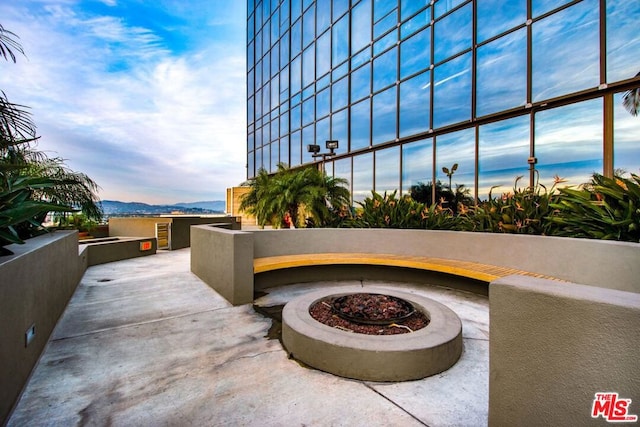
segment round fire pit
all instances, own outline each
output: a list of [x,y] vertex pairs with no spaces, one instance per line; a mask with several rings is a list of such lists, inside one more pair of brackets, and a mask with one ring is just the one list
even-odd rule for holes
[[[292,357],[312,367],[341,376],[362,380],[381,381],[401,381],[418,379],[439,373],[451,367],[459,359],[462,349],[462,326],[459,318],[454,312],[443,305],[429,298],[380,287],[352,287],[330,288],[309,293],[290,301],[284,308],[283,313],[282,334],[283,344]],[[407,301],[412,308],[424,314],[429,320],[428,326],[413,332],[395,335],[371,335],[347,331],[326,325],[312,318],[309,312],[311,306],[319,301],[338,300],[342,297],[363,292],[382,295]]]
[[414,314],[415,310],[412,304],[406,300],[389,295],[373,293],[356,293],[341,296],[333,299],[331,306],[334,313],[346,320],[357,323],[371,325],[387,325],[405,320]]

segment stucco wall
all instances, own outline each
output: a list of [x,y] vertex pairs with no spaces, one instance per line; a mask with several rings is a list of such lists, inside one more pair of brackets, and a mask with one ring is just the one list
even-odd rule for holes
[[229,216],[157,216],[155,217],[114,217],[109,219],[109,236],[120,237],[155,237],[157,223],[167,223],[171,224],[171,242],[170,249],[175,250],[185,248],[190,246],[190,228],[192,225],[205,224],[220,224],[230,229],[240,230],[241,226],[241,222],[240,218]]
[[270,230],[253,230],[255,258],[260,257],[304,253],[341,252],[385,253],[436,257],[470,261],[513,268],[546,275],[573,282],[640,293],[640,245],[634,243],[538,236],[421,230],[369,229],[316,229]]
[[[28,240],[24,245],[12,245],[8,247],[15,255],[0,257],[0,424],[7,417],[45,346],[54,327],[72,295],[84,271],[87,259],[86,251],[81,251],[79,256],[77,231],[59,231]],[[35,335],[33,341],[26,347],[25,342],[25,331],[35,324]]]
[[253,301],[253,237],[251,233],[227,230],[205,225],[192,226],[191,237],[191,271],[231,303],[236,305],[249,303]]
[[[157,242],[156,238],[118,238],[118,240],[97,242],[93,243],[80,245],[81,248],[85,247],[88,254],[87,266],[91,266],[111,262],[138,257],[152,255],[157,252]],[[140,245],[145,242],[150,243],[151,247],[143,250]]]
[[640,415],[640,372],[638,363],[640,356],[640,294],[518,276],[511,276],[490,283],[490,375],[489,424],[493,426],[516,425],[536,426],[585,425],[605,425],[604,418],[591,419],[591,410],[596,392],[618,392],[621,398],[632,399],[631,414]]

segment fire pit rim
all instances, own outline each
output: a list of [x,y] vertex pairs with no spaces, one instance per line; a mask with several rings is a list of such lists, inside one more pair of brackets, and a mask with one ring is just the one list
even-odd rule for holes
[[[355,379],[379,381],[402,381],[422,378],[444,371],[456,363],[462,353],[462,324],[456,313],[442,304],[428,297],[379,286],[344,286],[326,288],[308,293],[295,298],[285,305],[283,312],[283,345],[291,357],[301,361],[312,367],[341,376]],[[308,309],[312,304],[329,296],[352,293],[359,290],[386,293],[410,300],[414,305],[430,318],[429,325],[412,333],[392,335],[372,335],[347,332],[324,324],[311,317]]]

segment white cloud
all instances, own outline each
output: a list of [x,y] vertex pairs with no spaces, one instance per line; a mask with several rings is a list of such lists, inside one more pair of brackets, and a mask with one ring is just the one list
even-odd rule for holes
[[[102,185],[102,198],[156,202],[171,202],[223,198],[225,188],[239,183],[245,179],[246,110],[244,40],[237,40],[237,46],[219,42],[213,33],[210,42],[199,42],[197,51],[173,53],[158,35],[145,28],[127,25],[125,20],[110,16],[88,16],[68,1],[49,1],[44,12],[38,13],[15,6],[0,6],[3,25],[20,36],[28,59],[15,64],[1,64],[5,68],[0,75],[0,85],[13,101],[31,106],[42,138],[39,149],[57,151],[72,168],[86,173]],[[244,26],[244,15],[237,17],[238,25]],[[115,1],[103,1],[109,6],[116,6]]]

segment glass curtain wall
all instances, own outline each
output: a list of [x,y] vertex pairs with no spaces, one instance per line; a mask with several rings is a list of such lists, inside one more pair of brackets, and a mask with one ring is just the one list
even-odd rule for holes
[[537,182],[550,186],[557,175],[576,185],[587,181],[593,172],[620,171],[640,173],[640,117],[631,115],[621,104],[626,91],[640,85],[640,36],[637,31],[640,13],[638,0],[302,0],[249,0],[247,10],[247,177],[252,178],[261,167],[273,172],[280,161],[296,168],[313,162],[306,145],[319,144],[324,152],[325,140],[339,140],[338,155],[327,164],[327,171],[349,179],[354,201],[363,200],[371,191],[409,193],[412,185],[440,180],[449,185],[442,168],[459,163],[451,183],[466,186],[479,199],[511,190],[518,175],[521,187]]

